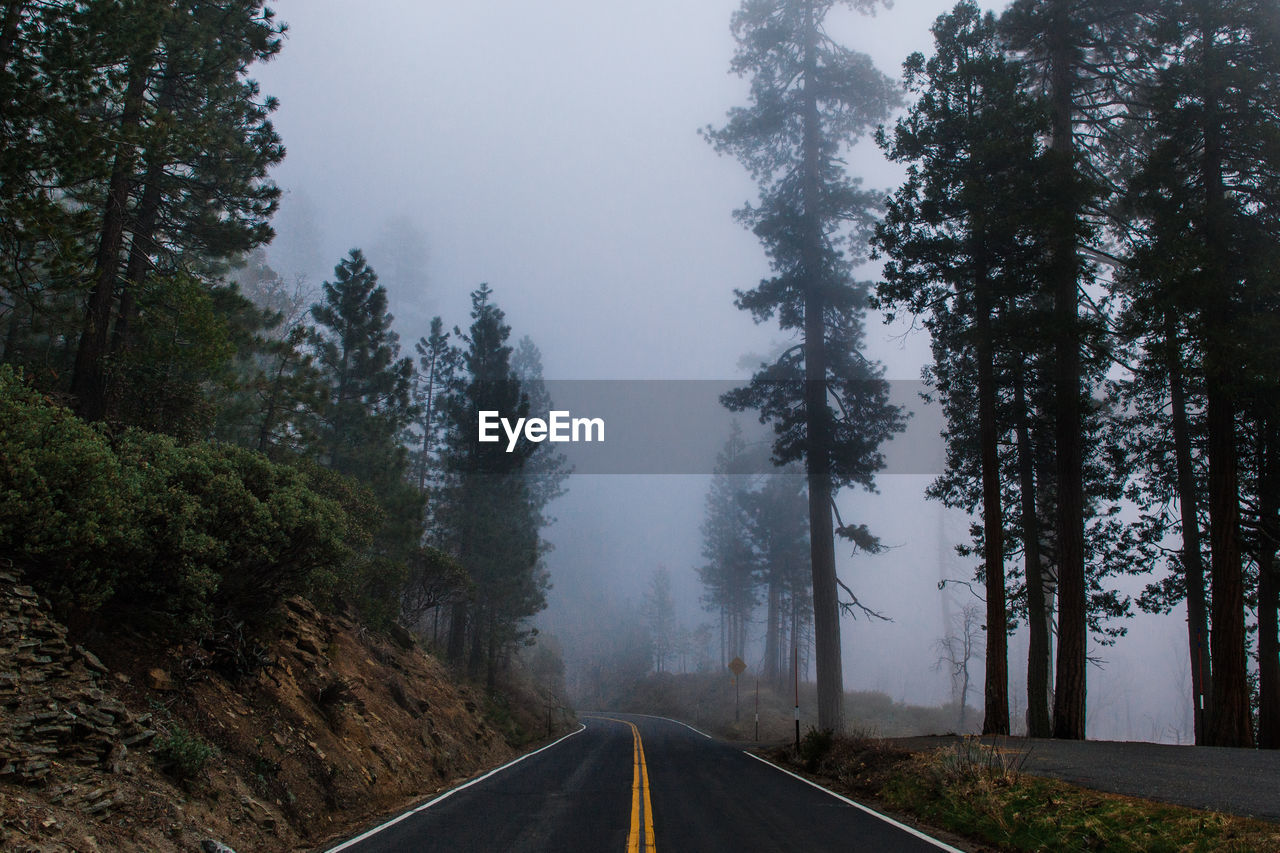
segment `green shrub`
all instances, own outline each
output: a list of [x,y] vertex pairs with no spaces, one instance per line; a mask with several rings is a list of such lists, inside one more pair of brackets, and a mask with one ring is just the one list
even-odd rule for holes
[[809,771],[814,771],[823,758],[830,752],[835,742],[834,733],[830,730],[817,730],[811,726],[799,744],[799,757]]
[[33,391],[8,367],[0,367],[0,552],[19,563],[30,582],[51,598],[64,618],[105,612],[181,635],[207,632],[216,619],[257,628],[285,595],[323,591],[363,591],[368,584],[387,584],[395,574],[382,562],[371,575],[353,569],[352,552],[367,549],[380,515],[369,490],[330,473],[274,464],[258,453],[235,447],[202,443],[185,445],[168,436],[130,429],[113,440]]
[[227,614],[257,626],[285,596],[306,591],[313,574],[347,562],[351,553],[344,540],[350,533],[349,519],[337,503],[309,489],[303,473],[272,463],[258,453],[231,446],[200,444],[183,447],[167,436],[131,431],[122,439],[120,453],[127,467],[141,472],[143,504],[139,512],[147,533],[148,558],[172,569],[171,573],[142,572],[133,593],[203,627],[213,615]]
[[158,739],[154,748],[153,753],[161,769],[180,782],[192,779],[200,772],[215,753],[214,748],[195,735],[176,725],[171,727],[170,733]]
[[125,476],[104,435],[25,385],[9,366],[0,366],[0,551],[18,563],[32,582],[67,616],[94,612],[113,596],[126,555],[134,547],[136,494],[134,480]]

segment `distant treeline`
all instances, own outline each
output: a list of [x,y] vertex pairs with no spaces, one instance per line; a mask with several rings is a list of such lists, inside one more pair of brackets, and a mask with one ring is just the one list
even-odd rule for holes
[[[603,685],[603,692],[585,692],[574,699],[581,707],[605,707],[684,720],[708,732],[741,740],[753,740],[756,735],[755,716],[759,712],[759,738],[762,743],[793,740],[795,695],[790,688],[780,690],[758,679],[758,705],[757,701],[757,679],[747,673],[736,686],[727,670],[684,674],[656,673],[629,681],[613,680]],[[844,693],[844,705],[850,721],[850,733],[866,737],[893,737],[974,733],[980,718],[969,708],[967,713],[954,704],[933,707],[907,704],[879,691],[852,691]],[[816,727],[816,686],[810,681],[800,687],[800,707],[802,734]]]

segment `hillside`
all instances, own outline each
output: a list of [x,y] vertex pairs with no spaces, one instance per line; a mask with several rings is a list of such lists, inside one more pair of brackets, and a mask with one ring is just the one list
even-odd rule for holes
[[282,609],[276,639],[262,650],[257,674],[234,682],[217,672],[208,651],[193,646],[163,648],[151,637],[129,634],[85,646],[69,643],[66,628],[50,616],[47,604],[13,572],[0,574],[0,849],[16,851],[191,851],[210,838],[242,852],[305,849],[507,758],[521,730],[509,711],[471,688],[454,685],[444,667],[400,629],[386,637],[369,631],[348,617],[326,617],[301,598],[289,598]]

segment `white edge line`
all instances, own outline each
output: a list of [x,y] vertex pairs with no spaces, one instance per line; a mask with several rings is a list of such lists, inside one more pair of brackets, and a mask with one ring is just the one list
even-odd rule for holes
[[941,850],[951,853],[965,853],[958,849],[857,802],[843,796],[808,779],[750,752],[744,750],[743,754],[817,789],[841,801],[937,847]]
[[529,758],[553,747],[565,740],[584,731],[586,727],[582,723],[578,729],[537,750],[527,753],[507,763],[463,784],[451,789],[416,807],[337,846],[328,849],[325,853],[337,853],[350,847],[446,799],[456,793],[480,782]]
[[683,726],[698,734],[705,738],[715,740],[712,736],[701,731],[693,726],[681,721],[666,717],[644,714],[631,714],[631,716],[637,716],[667,721]]

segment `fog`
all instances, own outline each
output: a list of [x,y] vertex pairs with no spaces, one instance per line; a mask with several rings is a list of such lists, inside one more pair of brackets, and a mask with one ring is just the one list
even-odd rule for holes
[[[434,314],[465,327],[471,290],[488,281],[517,338],[527,334],[540,346],[548,380],[732,380],[746,377],[742,356],[785,344],[773,326],[757,326],[733,305],[733,289],[752,286],[769,271],[757,240],[732,220],[731,211],[754,196],[754,186],[738,162],[718,156],[696,132],[745,100],[747,83],[727,73],[733,46],[728,24],[737,0],[649,0],[643,4],[550,0],[535,4],[481,0],[450,4],[397,0],[360,4],[330,0],[280,0],[274,5],[291,30],[282,56],[254,71],[265,92],[281,99],[276,122],[289,154],[273,177],[286,191],[268,258],[276,271],[316,288],[350,247],[363,247],[389,293],[403,347],[410,350]],[[938,704],[950,698],[949,677],[934,666],[947,619],[969,599],[967,589],[941,580],[972,577],[974,559],[956,556],[954,545],[967,539],[968,518],[922,498],[930,476],[890,470],[879,478],[879,494],[845,492],[839,501],[844,520],[866,522],[889,549],[873,557],[838,546],[840,576],[890,622],[846,618],[842,625],[846,688],[880,690],[909,703]],[[681,474],[625,473],[574,475],[566,496],[553,505],[550,605],[538,625],[563,639],[569,666],[580,652],[571,642],[608,607],[636,608],[653,569],[670,568],[685,625],[713,621],[699,604],[700,525],[708,468]],[[1098,738],[1188,740],[1185,625],[1177,614],[1134,618],[1117,646],[1093,650],[1106,663],[1089,671],[1089,735]],[[895,76],[908,52],[930,48],[929,23],[952,4],[944,0],[911,0],[871,17],[837,14],[831,33]],[[889,379],[915,381],[929,354],[926,334],[884,325],[869,317],[869,355],[885,363]],[[869,186],[890,189],[901,175],[865,140],[848,162]],[[1024,706],[1025,638],[1019,633],[1009,648],[1015,720]]]

